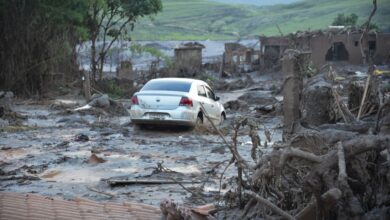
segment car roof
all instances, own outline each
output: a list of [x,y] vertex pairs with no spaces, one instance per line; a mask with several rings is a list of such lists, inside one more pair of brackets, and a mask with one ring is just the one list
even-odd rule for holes
[[196,82],[204,84],[206,84],[205,82],[200,80],[188,78],[174,78],[171,77],[167,78],[158,78],[150,80],[151,81],[155,81],[153,82],[160,81],[170,81],[175,82],[175,81],[192,83]]

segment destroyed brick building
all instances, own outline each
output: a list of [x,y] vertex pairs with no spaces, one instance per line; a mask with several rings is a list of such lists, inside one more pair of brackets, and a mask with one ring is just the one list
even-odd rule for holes
[[[327,31],[299,32],[295,34],[282,37],[260,37],[261,47],[261,53],[262,63],[277,63],[284,51],[289,48],[292,49],[297,49],[311,52],[310,60],[314,66],[318,68],[322,66],[327,62],[344,61],[354,64],[363,64],[363,57],[361,51],[360,39],[362,33],[358,31],[352,32],[342,30],[335,31],[329,30]],[[376,64],[384,64],[390,62],[390,33],[379,33],[375,34],[367,34],[362,40],[362,46],[364,53],[371,57]]]
[[175,69],[174,73],[176,77],[177,76],[186,77],[193,76],[201,71],[202,63],[202,51],[205,47],[205,46],[199,43],[195,42],[190,42],[188,43],[182,44],[178,46],[174,49]]
[[282,57],[285,50],[289,48],[290,48],[290,42],[288,38],[284,37],[280,37],[274,36],[276,37],[260,37],[260,46],[261,58],[260,62],[262,67],[269,68],[274,64],[279,62],[280,58]]
[[225,51],[223,55],[223,65],[224,71],[233,72],[245,72],[252,71],[258,68],[260,51],[255,49],[251,47],[248,47],[238,43],[225,43]]
[[133,66],[131,62],[132,61],[121,61],[119,66],[117,68],[116,75],[118,79],[123,79],[134,80],[136,77],[136,75],[133,70]]

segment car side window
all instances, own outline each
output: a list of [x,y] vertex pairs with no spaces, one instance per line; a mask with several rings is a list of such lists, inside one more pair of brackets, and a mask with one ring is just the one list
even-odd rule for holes
[[210,88],[206,87],[206,91],[208,98],[213,99],[211,100],[215,101],[215,94],[214,93]]
[[197,88],[198,92],[198,96],[200,96],[207,97],[206,92],[204,87],[200,85],[198,85]]

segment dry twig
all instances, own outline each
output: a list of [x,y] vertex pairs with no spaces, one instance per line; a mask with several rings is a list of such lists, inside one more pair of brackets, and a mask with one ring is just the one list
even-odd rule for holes
[[291,215],[278,207],[269,201],[257,194],[251,191],[247,190],[244,191],[244,192],[254,198],[260,203],[266,206],[272,210],[274,212],[285,218],[290,220],[294,220],[295,218]]

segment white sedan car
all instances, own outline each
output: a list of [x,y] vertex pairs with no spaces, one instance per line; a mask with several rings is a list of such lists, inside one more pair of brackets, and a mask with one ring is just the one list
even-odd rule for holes
[[130,112],[131,119],[134,124],[139,125],[151,124],[158,125],[181,125],[194,127],[202,123],[207,120],[205,114],[216,124],[222,123],[226,117],[225,109],[222,104],[218,102],[219,98],[215,94],[208,84],[200,80],[181,78],[161,78],[151,80],[145,84],[139,92],[135,93],[131,100],[132,104]]

